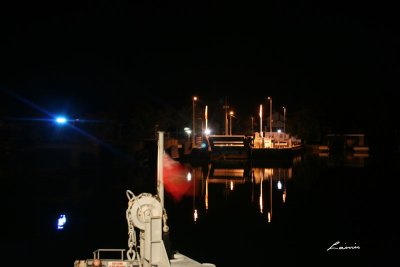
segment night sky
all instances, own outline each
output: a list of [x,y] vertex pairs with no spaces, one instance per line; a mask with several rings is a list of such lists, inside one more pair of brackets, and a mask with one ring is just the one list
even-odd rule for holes
[[[311,233],[314,237],[300,244],[299,250],[309,252],[320,243],[307,246],[311,241],[326,238],[321,232],[333,235],[341,227],[364,237],[360,240],[388,240],[387,255],[398,249],[398,223],[393,217],[398,209],[398,192],[394,182],[398,177],[400,142],[399,104],[400,90],[400,17],[397,1],[309,0],[302,1],[286,0],[243,1],[193,0],[34,0],[30,1],[0,0],[0,167],[3,211],[6,225],[0,237],[10,237],[11,242],[1,242],[19,254],[13,260],[40,250],[37,255],[43,256],[43,248],[51,247],[47,256],[59,257],[59,253],[81,249],[86,242],[81,242],[71,249],[65,242],[60,249],[52,242],[38,243],[22,229],[41,219],[41,213],[52,207],[50,196],[93,192],[78,200],[99,201],[113,205],[102,193],[117,190],[116,183],[130,183],[131,176],[139,180],[145,168],[157,160],[137,143],[145,144],[152,151],[157,130],[180,134],[180,141],[188,139],[182,128],[192,125],[192,96],[199,97],[197,111],[208,104],[210,124],[223,128],[223,106],[225,98],[236,115],[234,128],[248,131],[251,116],[258,118],[258,105],[263,104],[267,113],[267,97],[272,96],[275,112],[287,108],[287,129],[301,129],[309,135],[298,136],[307,144],[323,144],[328,133],[365,133],[370,159],[382,152],[381,163],[359,172],[343,164],[348,174],[341,177],[342,169],[325,168],[320,171],[309,164],[299,173],[303,180],[295,180],[293,188],[300,187],[297,198],[302,200],[291,207],[297,212],[287,217],[307,227],[289,227],[296,237],[308,237],[311,227],[339,215],[328,225],[340,224]],[[41,121],[59,113],[82,120],[69,128]],[[241,233],[259,238],[256,225]],[[278,249],[287,247],[277,231]],[[254,251],[267,256],[262,246]],[[226,240],[236,242],[236,237],[230,235]],[[397,151],[397,157],[391,157],[390,152]],[[323,215],[313,214],[314,208]],[[360,213],[362,218],[351,221]],[[375,250],[370,254],[376,256],[379,251]],[[102,218],[100,223],[110,223]],[[304,225],[314,218],[314,223]],[[264,243],[269,247],[269,239]]]
[[[1,117],[18,116],[40,116],[39,111],[20,99],[24,99],[51,112],[63,108],[74,114],[100,114],[110,112],[129,112],[131,106],[152,105],[156,109],[163,105],[175,109],[190,108],[192,95],[197,95],[204,105],[220,107],[225,96],[239,116],[256,116],[259,104],[266,104],[266,97],[272,96],[277,109],[285,104],[289,113],[306,108],[321,118],[344,131],[348,125],[358,124],[360,129],[376,134],[383,129],[393,132],[399,129],[392,120],[397,116],[400,38],[399,21],[396,7],[384,2],[346,1],[245,1],[238,2],[202,1],[94,1],[14,1],[0,6],[0,55]],[[209,112],[223,112],[215,109]]]

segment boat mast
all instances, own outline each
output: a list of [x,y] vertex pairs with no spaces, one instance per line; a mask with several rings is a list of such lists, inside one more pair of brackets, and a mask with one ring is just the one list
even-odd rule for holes
[[158,144],[157,163],[157,193],[160,199],[161,206],[164,208],[164,192],[163,173],[163,167],[164,147],[164,132],[162,131],[158,131]]
[[269,102],[270,112],[270,124],[269,122],[270,129],[269,134],[271,139],[272,137],[272,124],[273,120],[272,115],[272,97],[268,97],[268,99],[270,103]]
[[263,111],[262,106],[262,104],[260,104],[259,114],[260,118],[260,135],[261,139],[263,137],[262,124],[262,109]]

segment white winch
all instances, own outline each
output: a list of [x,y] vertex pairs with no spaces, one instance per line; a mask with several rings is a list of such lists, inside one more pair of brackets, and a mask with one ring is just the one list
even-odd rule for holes
[[[126,216],[128,224],[128,235],[129,235],[127,256],[128,260],[134,260],[136,255],[137,260],[145,267],[158,266],[170,266],[170,263],[163,239],[162,241],[163,231],[167,233],[169,229],[166,223],[167,217],[166,213],[157,197],[147,193],[143,193],[136,197],[131,191],[127,190],[127,196],[129,200]],[[136,236],[135,227],[140,230],[140,251],[138,251],[136,244]]]

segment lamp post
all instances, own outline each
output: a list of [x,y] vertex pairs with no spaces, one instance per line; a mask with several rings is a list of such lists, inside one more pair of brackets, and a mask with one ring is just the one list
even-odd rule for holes
[[268,99],[270,103],[269,102],[270,108],[270,128],[269,126],[270,130],[270,138],[272,135],[272,120],[273,122],[272,117],[272,98],[270,97],[268,97]]
[[223,105],[223,109],[225,110],[225,135],[228,135],[228,111],[229,107],[227,103],[227,97],[225,97],[225,105]]
[[196,147],[195,146],[195,102],[197,101],[197,97],[195,95],[192,100],[193,113],[192,124],[193,122],[192,137],[192,148]]
[[208,107],[206,104],[205,109],[205,130],[209,129],[208,128]]
[[231,110],[229,114],[230,115],[229,119],[230,129],[229,135],[232,135],[232,118],[234,114],[233,110],[232,112]]
[[260,121],[260,137],[262,138],[263,137],[262,126],[262,105],[261,103],[259,111]]
[[285,133],[286,133],[285,129],[286,119],[286,109],[284,105],[283,108],[284,119],[283,124],[284,122],[283,127],[284,128],[283,131]]

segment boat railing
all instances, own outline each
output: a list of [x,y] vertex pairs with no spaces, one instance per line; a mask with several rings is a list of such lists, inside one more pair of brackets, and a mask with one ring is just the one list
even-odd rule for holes
[[126,249],[98,249],[93,252],[93,258],[96,259],[101,259],[100,256],[100,252],[117,252],[121,253],[121,259],[119,260],[123,261],[124,259],[124,251],[125,253]]

